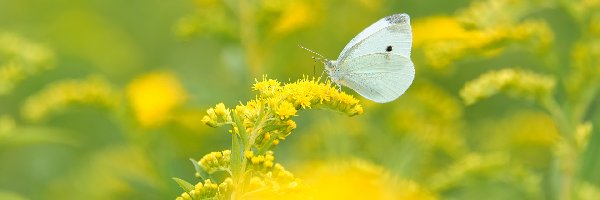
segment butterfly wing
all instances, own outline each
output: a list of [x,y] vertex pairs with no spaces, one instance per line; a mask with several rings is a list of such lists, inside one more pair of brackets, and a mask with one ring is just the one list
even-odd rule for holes
[[396,14],[384,18],[371,25],[361,32],[350,41],[342,51],[337,60],[339,62],[344,62],[346,59],[374,53],[380,53],[384,52],[401,55],[410,59],[412,42],[412,34],[410,24],[410,19],[409,14]]
[[353,58],[347,62],[341,64],[339,73],[340,77],[339,83],[354,90],[361,95],[375,102],[382,103],[393,101],[404,93],[412,83],[414,79],[415,73],[414,65],[410,59],[402,55],[383,53],[373,53]]

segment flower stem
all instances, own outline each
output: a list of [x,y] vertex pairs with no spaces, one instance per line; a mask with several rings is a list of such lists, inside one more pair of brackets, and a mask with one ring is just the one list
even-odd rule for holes
[[548,97],[542,103],[545,108],[553,118],[557,125],[560,133],[562,137],[557,146],[557,150],[554,157],[555,161],[558,165],[559,170],[553,170],[552,173],[558,178],[559,184],[554,185],[555,191],[560,200],[570,200],[572,195],[572,186],[574,183],[574,176],[577,163],[577,149],[575,137],[575,128],[572,121],[567,116],[564,109],[558,104],[554,98]]

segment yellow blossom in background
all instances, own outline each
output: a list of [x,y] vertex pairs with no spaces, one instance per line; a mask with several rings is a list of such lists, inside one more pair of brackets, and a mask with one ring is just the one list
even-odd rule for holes
[[73,104],[80,104],[93,105],[108,108],[115,108],[120,100],[120,96],[110,84],[103,78],[99,76],[90,76],[83,80],[65,80],[56,82],[49,85],[41,91],[29,97],[25,102],[21,110],[22,113],[25,118],[32,121],[36,121],[41,119],[53,112],[63,109],[67,106]]
[[351,161],[332,161],[309,163],[304,165],[298,174],[303,177],[304,184],[306,185],[306,192],[310,199],[320,200],[339,199],[349,199],[410,200],[433,200],[438,199],[433,193],[429,192],[426,188],[411,180],[403,180],[392,176],[382,168],[364,161],[355,160]]
[[29,76],[51,68],[54,58],[54,52],[44,45],[32,42],[14,33],[6,33],[0,32],[0,95],[8,93],[15,87],[15,85],[24,79]]
[[460,154],[466,150],[466,143],[460,134],[460,129],[462,125],[463,107],[460,100],[433,84],[429,83],[420,82],[411,87],[412,92],[398,100],[400,105],[394,110],[394,114],[388,119],[398,131],[398,134],[409,134],[417,139],[422,145],[430,147],[442,149],[452,155]]
[[552,95],[555,84],[554,78],[548,76],[537,74],[533,72],[519,69],[508,68],[496,71],[492,71],[482,75],[476,79],[467,83],[459,93],[467,105],[473,104],[482,99],[484,99],[499,93],[505,93],[512,96],[539,101],[545,100]]
[[443,191],[452,187],[463,180],[469,177],[469,175],[476,173],[493,171],[500,168],[506,167],[509,163],[510,159],[507,155],[500,153],[486,155],[482,155],[473,153],[464,156],[463,158],[458,160],[453,164],[447,167],[445,171],[439,172],[441,173],[435,175],[431,178],[431,182],[428,184],[433,190],[438,191]]
[[[517,146],[508,149],[518,149],[518,146],[525,147],[538,147],[538,146],[550,148],[561,138],[557,127],[551,116],[544,113],[535,113],[523,112],[514,115],[514,116],[499,121],[495,120],[492,122],[494,126],[505,127],[505,128],[497,130],[495,135],[490,137],[491,141],[495,141],[510,140],[511,144]],[[498,137],[498,139],[491,139],[494,137]]]
[[289,1],[282,9],[281,16],[277,19],[272,28],[274,33],[278,35],[282,35],[287,34],[305,26],[306,26],[316,19],[314,19],[315,12],[314,7],[309,6],[309,2],[303,1]]
[[[439,69],[444,68],[451,64],[456,60],[465,57],[476,55],[487,57],[494,56],[503,51],[505,47],[512,43],[517,44],[525,43],[524,47],[531,48],[536,52],[545,52],[547,48],[553,41],[553,33],[546,22],[539,20],[527,20],[519,21],[528,10],[520,10],[515,13],[511,12],[515,16],[509,15],[505,15],[505,11],[499,14],[489,10],[501,10],[504,6],[509,7],[513,4],[519,4],[514,6],[523,9],[531,9],[531,6],[525,5],[520,5],[520,1],[502,0],[504,1],[487,1],[484,3],[474,3],[468,8],[464,10],[456,16],[436,16],[415,20],[413,27],[414,47],[422,49],[426,61],[431,67]],[[479,7],[484,7],[487,9],[479,9]]]
[[[426,18],[415,20],[413,26],[413,46],[418,47],[429,41],[446,40],[463,40],[471,38],[475,39],[479,38],[484,37],[483,33],[477,31],[471,30],[467,30],[459,21],[452,17],[446,16],[435,16]],[[434,30],[445,30],[443,31],[432,31]]]
[[166,72],[153,72],[148,74],[142,75],[131,81],[127,87],[127,94],[128,98],[137,120],[142,126],[147,127],[156,126],[170,119],[172,110],[183,103],[186,98],[186,93],[179,81],[173,74]]

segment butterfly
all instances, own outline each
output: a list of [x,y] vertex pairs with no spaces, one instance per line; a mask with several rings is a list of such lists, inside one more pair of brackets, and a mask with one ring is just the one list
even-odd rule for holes
[[[412,40],[412,34],[409,15],[403,13],[385,17],[376,22],[365,29],[357,35],[344,47],[337,60],[321,59],[325,66],[325,70],[328,74],[330,79],[339,86],[347,86],[366,98],[379,103],[385,103],[395,100],[405,92],[413,82],[415,75],[414,65],[410,58],[411,54]],[[321,55],[312,51],[312,52],[320,56]]]

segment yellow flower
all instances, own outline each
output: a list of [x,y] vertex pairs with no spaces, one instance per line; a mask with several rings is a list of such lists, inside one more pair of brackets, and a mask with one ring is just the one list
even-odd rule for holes
[[455,184],[462,179],[470,175],[470,173],[479,172],[494,169],[502,168],[506,168],[509,164],[509,156],[501,153],[486,155],[482,155],[473,153],[465,156],[454,164],[447,167],[447,170],[434,176],[433,176],[430,187],[435,190],[439,191],[447,189]]
[[220,115],[222,116],[229,113],[228,109],[226,109],[224,104],[222,103],[220,103],[215,106],[215,113],[218,117]]
[[31,42],[24,38],[16,34],[0,32],[0,95],[1,95],[11,92],[15,85],[27,77],[34,74],[39,73],[52,67],[52,64],[54,60],[54,53],[44,45]]
[[263,77],[263,81],[256,81],[256,82],[253,86],[253,90],[258,91],[259,91],[260,94],[268,97],[269,96],[273,95],[276,91],[281,89],[280,82],[276,80],[272,79],[264,80],[267,79]]
[[231,156],[231,151],[229,150],[225,150],[221,152],[212,152],[204,156],[198,163],[206,172],[211,173],[218,171],[224,171],[229,169],[230,160]]
[[[547,24],[543,21],[527,20],[510,24],[500,23],[493,23],[483,27],[471,27],[468,23],[461,21],[462,17],[435,16],[423,19],[416,20],[413,27],[414,39],[414,44],[415,48],[421,48],[425,56],[426,61],[433,67],[438,68],[446,67],[456,60],[463,57],[477,54],[488,57],[496,55],[502,51],[509,41],[513,41],[521,43],[528,42],[526,46],[542,52],[552,43],[553,35]],[[436,30],[446,30],[442,32]]]
[[276,112],[282,120],[291,116],[295,116],[295,115],[297,111],[291,103],[284,101],[277,107]]
[[[296,128],[296,124],[289,118],[296,116],[298,109],[329,109],[338,111],[351,116],[363,113],[363,109],[358,100],[351,96],[342,92],[331,86],[331,82],[321,83],[314,79],[303,78],[294,82],[282,85],[279,81],[263,77],[262,81],[257,80],[252,89],[259,93],[256,99],[251,100],[244,104],[236,106],[235,110],[235,114],[240,117],[240,125],[246,129],[246,133],[256,138],[255,145],[275,145],[289,135],[292,130]],[[207,115],[203,118],[202,122],[210,126],[215,127],[233,123],[230,111],[224,104],[220,103],[213,108],[207,109]],[[233,126],[230,132],[237,133],[238,126]],[[266,126],[273,131],[263,131]],[[255,130],[257,125],[261,125],[260,129]],[[269,133],[268,138],[265,134]]]
[[273,27],[273,31],[275,34],[282,35],[289,33],[307,25],[313,21],[314,21],[314,15],[310,12],[315,9],[311,7],[307,2],[299,1],[290,1],[282,10],[281,16],[277,19]]
[[26,119],[34,121],[42,119],[52,112],[58,111],[64,108],[68,105],[75,104],[81,104],[94,105],[106,108],[112,108],[116,107],[119,97],[112,87],[104,78],[97,76],[90,76],[86,79],[82,80],[65,80],[54,83],[51,84],[41,91],[36,94],[31,96],[26,100],[22,110],[23,115]]
[[469,82],[461,89],[460,94],[467,105],[474,104],[480,100],[502,92],[514,96],[528,99],[539,100],[543,100],[552,94],[555,84],[554,78],[547,76],[534,73],[529,71],[509,68],[496,71],[489,72],[472,81]]
[[335,162],[313,163],[306,164],[301,176],[306,177],[303,181],[306,187],[305,195],[313,199],[388,199],[411,200],[434,200],[438,198],[426,189],[415,182],[410,180],[394,179],[380,167],[374,165],[363,161],[353,160],[355,161]]
[[160,125],[169,119],[171,111],[178,106],[183,103],[186,97],[186,93],[175,76],[167,72],[153,72],[141,76],[132,81],[127,88],[127,93],[129,100],[138,122],[145,127],[150,127]]
[[[240,139],[241,147],[235,147],[235,151],[244,151],[225,154],[226,153],[213,152],[206,155],[199,161],[199,165],[210,174],[217,171],[229,170],[232,179],[236,181],[236,186],[244,188],[234,188],[232,192],[249,199],[284,199],[294,197],[301,199],[295,192],[301,185],[299,180],[294,178],[293,174],[285,170],[281,165],[274,162],[273,152],[269,150],[287,137],[298,125],[290,118],[296,115],[298,109],[331,109],[352,116],[364,112],[357,99],[334,88],[329,82],[321,83],[313,79],[304,78],[294,82],[282,85],[279,81],[263,77],[263,81],[256,81],[252,88],[260,94],[254,99],[249,101],[245,104],[238,105],[232,110],[227,108],[224,104],[220,103],[213,108],[209,108],[202,122],[210,126],[231,125],[232,139]],[[232,156],[239,156],[244,161],[234,169],[230,169],[229,162]],[[243,174],[241,178],[234,175]]]

